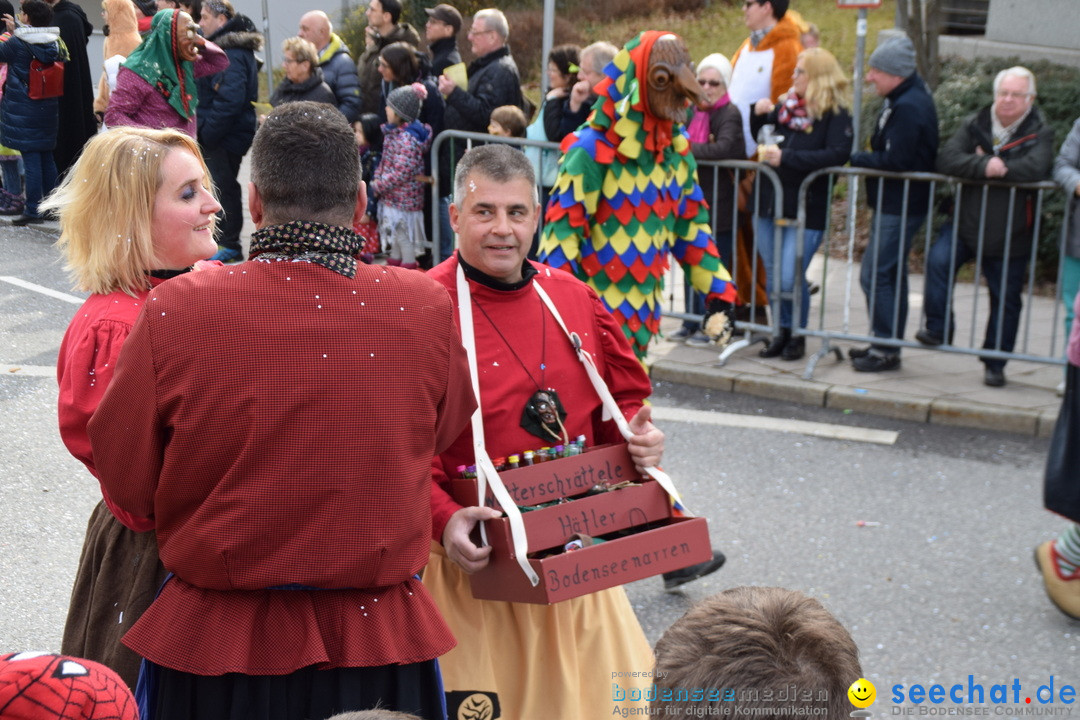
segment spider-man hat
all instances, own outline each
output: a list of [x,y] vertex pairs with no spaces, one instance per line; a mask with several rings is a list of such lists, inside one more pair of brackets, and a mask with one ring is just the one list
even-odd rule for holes
[[8,720],[139,720],[138,708],[130,690],[114,671],[96,662],[55,654],[36,652],[24,652],[0,656],[0,717]]

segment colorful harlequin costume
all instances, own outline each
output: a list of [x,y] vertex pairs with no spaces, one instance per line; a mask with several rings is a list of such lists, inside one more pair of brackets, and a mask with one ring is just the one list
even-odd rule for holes
[[620,323],[639,358],[645,355],[650,339],[659,332],[663,280],[671,253],[682,264],[694,287],[716,300],[732,303],[737,296],[729,274],[720,262],[711,234],[707,206],[697,180],[697,165],[679,117],[685,117],[686,98],[696,99],[698,90],[685,46],[678,36],[658,31],[645,31],[625,46],[605,69],[606,78],[596,86],[599,98],[587,124],[562,141],[563,158],[547,212],[539,258],[551,266],[571,270],[595,290]]

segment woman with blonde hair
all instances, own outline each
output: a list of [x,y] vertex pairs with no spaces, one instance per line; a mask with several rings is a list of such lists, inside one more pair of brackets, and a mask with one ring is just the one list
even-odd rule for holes
[[[833,55],[823,48],[810,48],[800,54],[794,71],[792,88],[774,106],[767,97],[755,103],[750,121],[752,133],[756,135],[763,126],[772,125],[775,131],[774,140],[759,152],[760,161],[774,168],[780,180],[783,194],[783,217],[791,221],[797,218],[799,188],[806,177],[816,170],[846,164],[851,153],[852,131],[848,80]],[[797,360],[805,354],[805,337],[792,337],[792,293],[795,287],[798,228],[795,222],[784,224],[779,241],[774,239],[774,195],[772,183],[762,180],[756,203],[758,218],[755,230],[757,249],[765,266],[770,297],[778,288],[781,295],[778,331],[759,355],[766,358],[780,356],[785,360]],[[808,323],[810,294],[804,272],[821,243],[830,205],[829,178],[822,177],[812,183],[806,197],[806,220],[803,238],[799,288],[801,297],[799,327],[804,329]]]
[[[188,269],[215,251],[215,215],[221,207],[213,194],[209,175],[196,142],[181,131],[118,127],[94,136],[60,186],[41,206],[58,214],[61,234],[58,242],[75,287],[92,294],[73,317],[60,347],[57,370],[59,386],[58,417],[61,437],[69,451],[97,476],[86,426],[110,382],[120,350],[152,287]],[[151,521],[122,512],[105,496],[91,514],[62,640],[62,653],[95,660],[115,670],[134,688],[140,659],[119,641],[148,606],[164,578]]]

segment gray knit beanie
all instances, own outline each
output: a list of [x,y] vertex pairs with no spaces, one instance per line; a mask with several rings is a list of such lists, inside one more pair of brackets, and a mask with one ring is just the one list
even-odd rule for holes
[[916,56],[912,41],[906,35],[887,39],[881,43],[869,58],[869,65],[873,68],[895,76],[906,78],[913,74],[916,70]]
[[422,99],[426,98],[426,89],[421,83],[415,83],[411,85],[398,87],[389,93],[387,97],[387,103],[402,120],[406,125],[419,117]]

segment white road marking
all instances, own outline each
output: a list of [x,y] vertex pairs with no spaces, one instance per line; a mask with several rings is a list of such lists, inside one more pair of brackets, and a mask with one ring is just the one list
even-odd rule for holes
[[78,297],[29,282],[13,276],[0,276],[0,281],[6,282],[10,284],[70,303],[80,305],[85,302],[85,298]]
[[53,366],[8,365],[0,364],[0,376],[16,376],[55,377],[57,369]]
[[758,416],[752,416],[710,411],[701,411],[652,405],[652,416],[654,420],[691,423],[730,427],[749,428],[801,434],[832,439],[890,445],[894,445],[900,433],[894,431],[886,431],[860,427],[846,426],[807,421]]

